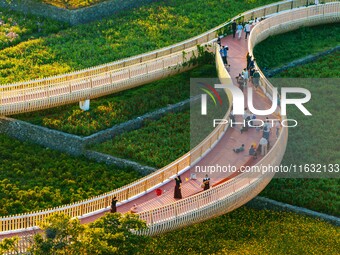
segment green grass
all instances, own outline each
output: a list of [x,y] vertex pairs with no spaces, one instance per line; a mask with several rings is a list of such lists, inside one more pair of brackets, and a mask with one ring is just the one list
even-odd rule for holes
[[[306,88],[310,90],[313,99],[305,106],[312,114],[312,116],[305,116],[295,107],[288,107],[288,117],[299,121],[298,127],[289,129],[289,138],[286,152],[281,165],[299,164],[320,164],[325,165],[331,163],[340,163],[340,154],[339,147],[340,141],[339,134],[340,126],[339,121],[340,115],[338,110],[340,106],[339,99],[340,91],[339,82],[332,82],[329,80],[325,80],[322,86],[314,86],[310,84]],[[260,195],[291,204],[297,205],[318,211],[339,216],[340,214],[340,194],[339,189],[340,183],[340,179],[274,179]],[[313,63],[290,69],[276,76],[284,78],[289,77],[306,77],[314,78],[339,77],[340,69],[340,51],[325,57],[324,57]],[[292,82],[291,86],[295,86]]]
[[128,158],[139,162],[146,165],[160,168],[170,163],[185,154],[190,150],[190,127],[189,123],[190,117],[190,111],[173,114],[173,113],[168,114],[159,120],[157,121],[148,121],[145,123],[143,128],[122,134],[115,137],[114,139],[95,146],[93,149],[105,153],[124,158]]
[[160,1],[135,9],[126,11],[120,14],[95,22],[70,28],[48,36],[36,39],[28,40],[0,51],[0,62],[3,67],[0,71],[0,84],[10,83],[20,81],[44,77],[81,69],[109,62],[164,47],[197,35],[210,29],[220,24],[243,11],[276,1],[270,0],[261,0],[257,1],[245,0],[236,2],[228,0],[215,1],[209,0],[189,0],[185,1],[175,0]]
[[170,254],[174,255],[181,254],[191,255],[202,254],[229,254],[233,255],[256,254],[270,254],[281,255],[292,254],[320,254],[335,255],[339,254],[339,228],[320,221],[291,213],[277,212],[262,210],[259,211],[243,207],[232,212],[217,218],[213,219],[188,227],[165,234],[154,237],[144,250],[136,253],[139,254]]
[[91,100],[89,111],[81,111],[78,104],[68,105],[50,109],[12,116],[15,118],[46,127],[78,135],[86,136],[134,118],[163,107],[189,99],[190,95],[190,78],[197,77],[212,77],[216,75],[215,65],[207,64],[189,71],[148,84],[140,87],[97,99]]
[[[57,32],[68,27],[68,25],[63,23],[46,18],[31,15],[27,15],[19,13],[6,9],[0,8],[0,50],[4,49],[4,48],[17,45],[21,42],[34,39],[52,34]],[[0,69],[4,68],[8,68],[8,66],[4,66],[2,60],[0,63]]]
[[38,146],[30,143],[24,143],[0,134],[0,215],[7,215],[39,210],[74,202],[89,198],[109,191],[129,183],[141,177],[137,172],[127,169],[121,169],[101,163],[94,162],[81,157],[74,157]]
[[303,28],[283,34],[270,37],[256,46],[254,50],[254,54],[260,67],[262,70],[275,68],[286,64],[292,61],[306,56],[312,54],[324,51],[339,45],[340,37],[340,28],[339,23],[335,24],[330,24]]

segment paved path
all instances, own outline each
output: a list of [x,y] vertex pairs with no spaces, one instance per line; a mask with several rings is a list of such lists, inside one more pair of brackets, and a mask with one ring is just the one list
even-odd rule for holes
[[[251,144],[255,143],[258,144],[262,135],[262,131],[257,131],[253,128],[241,134],[239,126],[235,128],[229,128],[218,144],[204,157],[200,163],[202,165],[213,165],[217,163],[220,165],[233,165],[238,169],[243,165],[254,164],[261,159],[261,155],[257,160],[253,160],[248,154],[248,150]],[[137,199],[119,206],[117,211],[124,213],[129,211],[134,204],[137,204],[139,212],[145,211],[172,203],[177,200],[173,198],[175,182],[173,181],[164,185],[160,188],[165,191],[161,196],[157,196],[155,192],[149,193]],[[247,42],[244,38],[244,33],[241,39],[233,38],[229,36],[222,39],[222,45],[228,45],[229,49],[228,56],[228,61],[231,66],[229,72],[234,84],[237,84],[235,78],[246,66]],[[181,175],[182,182],[182,194],[183,198],[191,196],[201,191],[202,178],[195,180],[190,180],[190,169]],[[259,88],[254,94],[254,107],[258,109],[266,109],[270,108],[271,104],[270,100],[266,98],[262,91]],[[103,213],[82,219],[82,223],[89,223],[105,214]],[[237,154],[231,149],[239,147],[241,144],[245,144],[245,151]],[[218,184],[222,179],[211,178],[211,185]],[[275,132],[271,132],[270,142],[274,143],[276,139]],[[236,121],[242,121],[244,116],[236,116]],[[267,116],[271,118],[276,118],[273,116]],[[248,85],[252,86],[249,82]]]
[[[217,163],[221,165],[233,165],[238,169],[243,165],[255,164],[261,157],[260,155],[257,160],[252,159],[248,154],[248,150],[251,144],[255,143],[258,144],[262,135],[262,131],[256,131],[253,127],[241,134],[239,126],[234,128],[229,128],[218,144],[201,160],[200,165],[213,165]],[[124,213],[129,211],[133,204],[137,204],[140,212],[171,204],[177,200],[173,198],[175,182],[171,181],[161,187],[163,194],[158,197],[155,192],[148,193],[135,200],[128,202],[118,206],[117,211]],[[222,39],[222,45],[228,45],[229,49],[228,56],[228,61],[231,66],[229,72],[233,80],[234,84],[236,84],[235,78],[246,66],[247,42],[244,38],[244,33],[241,39],[233,39],[231,35]],[[190,169],[181,175],[182,181],[182,194],[183,198],[191,196],[202,191],[201,185],[202,179],[190,180]],[[262,91],[259,88],[254,94],[254,106],[258,109],[266,109],[270,108],[271,104],[270,100],[265,97]],[[98,213],[98,214],[83,218],[80,222],[84,223],[89,223],[104,215],[104,213]],[[245,144],[245,151],[240,153],[236,153],[231,149],[239,147],[241,144]],[[211,185],[217,184],[221,182],[221,178],[211,178]],[[272,145],[276,141],[275,132],[271,132],[270,141]],[[244,116],[236,116],[236,121],[242,121]],[[228,176],[232,178],[234,176]]]

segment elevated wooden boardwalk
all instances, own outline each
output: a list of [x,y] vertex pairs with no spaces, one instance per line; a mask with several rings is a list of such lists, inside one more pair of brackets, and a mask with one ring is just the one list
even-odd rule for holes
[[[75,217],[81,216],[82,223],[91,222],[108,211],[109,200],[116,194],[123,204],[117,207],[119,212],[128,212],[133,204],[138,204],[140,217],[148,223],[149,228],[144,234],[157,234],[207,219],[231,211],[247,202],[259,193],[269,182],[273,175],[272,173],[263,174],[241,173],[233,175],[231,179],[221,183],[221,179],[217,179],[212,176],[212,184],[221,184],[203,193],[200,187],[202,180],[189,180],[190,169],[197,160],[212,165],[217,162],[226,165],[233,165],[238,168],[244,165],[280,165],[286,147],[288,136],[287,128],[282,128],[279,137],[276,137],[275,132],[271,132],[270,141],[272,147],[266,156],[254,160],[247,155],[250,145],[254,143],[258,144],[262,133],[252,129],[242,134],[238,127],[224,130],[216,128],[219,132],[208,136],[208,143],[203,142],[200,146],[201,152],[192,151],[164,170],[160,170],[148,177],[134,183],[129,186],[105,195],[81,203],[31,214],[2,218],[0,238],[16,235],[25,235],[31,233],[30,227],[34,225],[37,220],[44,219],[50,214],[59,211]],[[229,49],[228,61],[231,66],[230,73],[235,85],[235,78],[246,66],[246,54],[248,50],[252,55],[252,50],[255,45],[270,35],[281,33],[298,28],[302,25],[312,25],[336,22],[340,21],[340,2],[304,8],[278,14],[261,22],[253,28],[252,33],[248,40],[244,39],[244,33],[240,41],[229,36],[221,41],[223,45],[228,45]],[[253,17],[259,17],[303,6],[306,2],[300,1],[285,1],[247,12],[243,16],[247,21]],[[254,94],[255,109],[268,109],[271,105],[272,86],[261,73],[261,87]],[[177,201],[173,197],[174,181],[169,182],[169,178],[178,172],[182,172],[183,185],[182,189],[183,199]],[[15,103],[13,109],[10,109],[11,103],[7,101],[7,105],[3,111],[20,111],[29,107],[27,103]],[[17,102],[25,99],[28,95],[14,89],[14,93],[21,93],[21,97],[16,98],[10,93],[10,97]],[[231,149],[239,146],[245,143],[245,151],[237,154]],[[157,187],[165,191],[160,197],[153,191]],[[208,31],[205,41],[212,35],[212,31]],[[140,70],[145,70],[149,76],[148,68],[144,65]],[[216,64],[220,69],[220,60],[216,59]],[[94,88],[93,83],[89,81],[90,89]],[[199,37],[188,44],[188,48],[193,41],[198,42]],[[176,55],[177,63],[183,63]],[[237,116],[237,121],[241,120],[243,116]],[[157,70],[159,70],[159,60],[157,60]],[[278,116],[267,116],[272,119]],[[156,74],[159,79],[163,75]],[[40,105],[35,104],[33,110]],[[177,44],[176,49],[181,49]],[[133,85],[127,85],[125,89]],[[141,85],[138,81],[136,86]],[[111,76],[106,76],[108,80]],[[171,50],[169,54],[173,54]]]

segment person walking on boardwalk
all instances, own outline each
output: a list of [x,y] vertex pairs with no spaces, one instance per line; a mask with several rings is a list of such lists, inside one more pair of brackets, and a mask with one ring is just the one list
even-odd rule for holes
[[117,212],[117,209],[116,204],[118,201],[116,197],[117,196],[114,196],[111,201],[111,211],[109,212],[113,213]]
[[241,23],[239,23],[237,27],[238,39],[240,39],[242,34],[243,27]]
[[232,25],[233,38],[235,38],[236,31],[237,29],[237,25],[235,20],[233,20]]
[[267,150],[268,140],[266,138],[262,137],[259,142],[259,144],[261,147],[261,155],[263,156],[267,154]]
[[224,65],[226,65],[226,53],[227,55],[225,47],[223,45],[220,50],[220,52],[223,62]]
[[245,26],[245,39],[247,39],[247,37],[250,33],[251,27],[249,23],[248,22]]
[[203,185],[204,190],[206,190],[210,188],[210,179],[206,173],[205,178],[203,178],[203,184],[204,186]]
[[258,71],[256,70],[254,70],[253,76],[252,78],[252,82],[255,88],[256,91],[258,87],[259,87],[260,81],[260,75]]
[[178,174],[175,179],[176,184],[175,185],[174,194],[174,198],[177,199],[182,199],[181,188],[182,184],[181,186],[182,181],[180,176]]

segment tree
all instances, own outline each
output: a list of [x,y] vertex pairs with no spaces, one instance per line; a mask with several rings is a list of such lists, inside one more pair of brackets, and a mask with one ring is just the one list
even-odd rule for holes
[[[88,255],[115,255],[132,254],[137,253],[148,240],[149,237],[139,235],[135,232],[146,228],[146,224],[139,219],[137,215],[128,213],[123,215],[118,212],[113,214],[108,214],[89,225],[81,225],[79,219],[72,219],[68,216],[64,214],[54,214],[47,218],[46,222],[39,224],[42,232],[33,236],[32,244],[29,250],[30,254],[35,255],[77,255],[81,254]],[[8,252],[17,252],[19,237],[1,240],[0,245],[0,250],[1,254]]]

